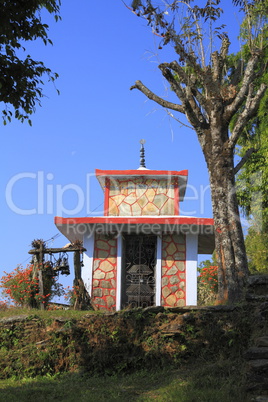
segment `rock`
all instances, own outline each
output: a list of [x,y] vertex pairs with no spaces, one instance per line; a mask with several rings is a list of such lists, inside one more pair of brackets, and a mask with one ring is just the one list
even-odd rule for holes
[[101,287],[107,289],[111,289],[112,287],[112,285],[110,281],[108,281],[102,280],[100,285]]
[[171,294],[172,295],[170,295],[166,298],[166,302],[168,306],[175,306],[176,300],[177,302],[176,296]]
[[264,396],[257,396],[253,399],[251,400],[254,402],[268,402],[268,396],[262,395]]
[[248,279],[248,282],[249,286],[261,285],[266,284],[268,285],[268,275],[250,275]]
[[93,289],[93,296],[96,297],[101,297],[103,296],[103,292],[101,288],[97,288]]
[[249,362],[248,363],[251,368],[256,371],[260,371],[266,369],[268,369],[268,359],[258,359],[254,360],[249,360]]
[[166,275],[170,276],[171,275],[175,275],[178,271],[178,269],[174,266],[168,270],[166,274]]
[[111,296],[109,296],[106,298],[107,304],[107,305],[109,308],[115,305],[115,298]]
[[113,265],[112,265],[110,261],[106,260],[100,263],[99,268],[100,269],[105,272],[106,272],[106,273],[114,270],[115,269]]
[[101,240],[97,240],[96,244],[96,248],[99,249],[104,250],[108,250],[109,248],[109,246],[106,241]]
[[166,286],[162,289],[162,293],[164,298],[168,297],[171,293],[170,289]]
[[266,347],[252,347],[248,349],[245,354],[245,358],[250,360],[261,359],[268,359],[268,348]]
[[260,337],[255,340],[255,345],[258,347],[268,347],[268,336],[262,336],[264,337]]
[[0,323],[9,323],[22,322],[27,320],[28,316],[29,315],[17,315],[19,316],[14,316],[0,319]]
[[143,311],[146,311],[158,314],[159,313],[163,313],[165,310],[166,309],[162,306],[149,306],[145,308],[144,307]]

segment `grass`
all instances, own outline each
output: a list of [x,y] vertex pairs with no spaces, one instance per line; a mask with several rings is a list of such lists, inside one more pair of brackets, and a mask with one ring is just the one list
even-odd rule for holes
[[32,316],[37,316],[44,319],[48,319],[58,317],[63,317],[71,319],[77,319],[81,318],[86,315],[91,314],[99,315],[104,314],[103,312],[90,310],[86,311],[71,310],[39,310],[17,307],[13,307],[15,308],[11,308],[0,310],[0,319],[5,318],[23,315]]
[[178,370],[150,372],[141,371],[130,375],[121,376],[91,377],[76,373],[59,375],[51,377],[41,377],[33,379],[24,379],[20,380],[12,379],[0,381],[0,401],[17,402],[33,402],[58,401],[71,402],[84,401],[91,402],[135,401],[146,402],[150,401],[177,402],[228,402],[247,401],[238,378],[241,373],[237,371],[237,367],[231,366],[229,362],[222,360],[212,364],[204,361],[182,367]]

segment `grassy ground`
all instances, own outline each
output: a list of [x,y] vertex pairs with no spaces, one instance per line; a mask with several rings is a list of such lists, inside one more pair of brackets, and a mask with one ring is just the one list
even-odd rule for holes
[[247,398],[243,391],[240,383],[241,378],[237,376],[237,367],[230,366],[230,362],[222,361],[213,364],[199,361],[197,365],[187,365],[178,370],[168,371],[148,372],[142,371],[126,376],[92,377],[76,374],[64,374],[58,376],[19,380],[14,379],[0,380],[0,401],[11,402],[30,402],[61,401],[70,402],[83,401],[96,402],[131,401],[200,402],[236,402],[241,401],[246,402]]
[[85,316],[87,314],[95,314],[100,315],[104,313],[101,313],[103,312],[90,310],[90,311],[65,310],[44,310],[44,311],[32,309],[25,308],[21,308],[17,307],[19,308],[12,308],[0,310],[0,319],[22,315],[36,315],[41,318],[46,319],[57,317],[62,316],[60,317],[65,317],[70,319],[75,318],[73,319],[78,319]]

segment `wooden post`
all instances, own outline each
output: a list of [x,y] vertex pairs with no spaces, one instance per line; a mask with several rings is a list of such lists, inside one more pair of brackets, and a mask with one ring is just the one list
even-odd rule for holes
[[[34,279],[38,278],[39,281],[39,256],[38,252],[34,254],[33,259],[33,264],[32,279]],[[30,303],[30,307],[33,308],[38,308],[37,301],[34,296],[36,295],[32,294],[31,302]]]
[[76,298],[74,304],[74,309],[77,310],[81,310],[82,306],[81,281],[80,283],[81,277],[81,267],[80,256],[80,252],[79,250],[74,252],[74,259],[73,257],[74,265],[74,275],[75,275],[73,283],[74,289],[74,290],[76,293]]
[[43,303],[44,301],[44,293],[43,274],[43,264],[44,252],[44,248],[43,243],[40,243],[39,254],[39,268],[38,272],[39,286],[39,293],[41,297],[41,304],[40,306],[41,310],[45,310],[45,303]]
[[81,269],[80,254],[80,250],[78,250],[74,252],[74,282],[77,282],[77,283],[74,283],[74,285],[77,285],[79,279],[81,279]]

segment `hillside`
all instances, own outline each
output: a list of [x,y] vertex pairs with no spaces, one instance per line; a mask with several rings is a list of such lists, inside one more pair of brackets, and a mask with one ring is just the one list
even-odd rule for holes
[[[64,374],[84,376],[124,376],[146,371],[149,382],[150,375],[164,371],[166,378],[173,378],[187,372],[186,378],[190,379],[193,373],[197,375],[198,370],[203,370],[204,386],[207,375],[225,386],[230,398],[224,400],[251,400],[252,395],[267,393],[267,382],[257,383],[267,370],[264,366],[255,368],[248,361],[259,359],[245,352],[254,345],[256,339],[263,338],[267,335],[268,302],[256,303],[251,302],[238,306],[221,306],[197,308],[180,308],[166,309],[159,307],[123,311],[111,314],[69,311],[55,312],[26,312],[15,316],[2,312],[0,322],[0,376],[3,381],[9,378],[37,378]],[[202,387],[195,378],[198,388]]]

